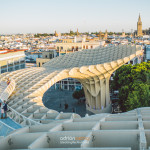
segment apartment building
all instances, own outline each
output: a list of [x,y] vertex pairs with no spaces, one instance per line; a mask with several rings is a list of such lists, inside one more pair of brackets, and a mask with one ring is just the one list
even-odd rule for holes
[[5,50],[0,50],[0,73],[8,72],[16,70],[25,68],[25,55],[24,50],[20,50],[14,49],[11,50],[7,49],[3,49]]

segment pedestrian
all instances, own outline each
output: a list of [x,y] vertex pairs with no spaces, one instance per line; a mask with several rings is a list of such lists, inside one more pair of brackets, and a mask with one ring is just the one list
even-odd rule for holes
[[2,120],[4,116],[2,115],[4,115],[4,111],[2,103],[0,103],[0,108],[1,114],[1,118]]
[[68,109],[69,105],[67,103],[66,105],[66,109]]
[[69,106],[66,102],[65,106],[65,110],[68,109],[68,105]]
[[75,111],[75,109],[73,107],[72,110],[73,114]]
[[7,118],[7,105],[6,101],[4,101],[4,105],[3,109],[4,109],[5,118]]
[[67,107],[65,102],[64,107],[66,111],[66,107]]
[[8,77],[7,79],[7,85],[11,84],[10,83],[10,79]]

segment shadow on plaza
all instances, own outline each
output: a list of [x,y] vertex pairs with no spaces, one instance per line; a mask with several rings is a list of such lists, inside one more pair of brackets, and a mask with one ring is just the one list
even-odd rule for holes
[[[78,114],[83,117],[84,117],[86,113],[86,109],[85,102],[82,102],[78,103],[78,100],[77,100],[72,97],[73,91],[62,90],[58,90],[50,89],[46,91],[43,97],[43,99],[42,99],[45,106],[50,109],[53,109],[59,112],[74,112]],[[65,110],[65,104],[69,105],[68,106],[67,110],[66,108]]]

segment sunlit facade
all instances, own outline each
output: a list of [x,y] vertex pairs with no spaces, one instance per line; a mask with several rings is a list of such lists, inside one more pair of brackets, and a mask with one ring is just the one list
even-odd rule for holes
[[0,73],[8,72],[17,70],[25,68],[25,57],[24,50],[15,50],[17,49],[10,50],[6,49],[4,50],[0,50]]

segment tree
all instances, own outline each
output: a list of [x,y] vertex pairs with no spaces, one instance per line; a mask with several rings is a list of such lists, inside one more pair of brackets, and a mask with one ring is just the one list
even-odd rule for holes
[[120,68],[115,72],[115,77],[114,75],[113,80],[111,85],[111,89],[116,90],[120,89],[121,87],[126,85],[130,84],[131,81],[132,83],[131,73],[132,65],[125,65]]
[[80,99],[80,95],[79,91],[74,91],[73,95],[72,93],[73,98],[77,99],[78,101]]
[[108,35],[113,35],[115,33],[111,32],[108,32]]
[[131,110],[135,108],[141,107],[150,106],[150,67],[150,63],[142,62],[144,63],[133,65],[135,66],[129,65],[125,65],[120,68],[116,71],[115,75],[113,78],[114,80],[112,81],[111,88],[113,90],[119,90],[119,100],[118,102],[122,111],[124,112],[125,111]]
[[125,105],[127,109],[127,111],[130,110],[140,107],[143,107],[150,106],[150,93],[149,89],[150,91],[150,86],[146,84],[142,83],[138,84],[137,84],[134,90],[134,92],[133,90],[131,94],[131,91],[128,96],[127,101],[126,100]]
[[82,89],[78,91],[74,91],[73,95],[72,93],[73,98],[77,99],[78,100],[81,98],[85,97],[84,90]]

